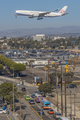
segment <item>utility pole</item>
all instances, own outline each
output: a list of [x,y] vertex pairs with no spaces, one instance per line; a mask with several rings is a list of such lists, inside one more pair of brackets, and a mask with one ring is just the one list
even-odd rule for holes
[[56,76],[56,87],[57,99],[57,113],[58,111],[58,83],[57,72],[57,67],[56,69],[57,66],[55,64],[55,68]]
[[76,111],[75,104],[75,100],[76,94],[74,92],[74,117],[76,117]]
[[61,114],[63,117],[63,94],[62,91],[63,93],[62,86],[63,76],[62,65],[61,66]]
[[43,120],[42,117],[42,104],[41,97],[40,95],[41,107],[41,120]]
[[32,65],[31,63],[32,73],[32,84],[33,82],[33,70]]
[[71,89],[70,91],[70,120],[72,120],[72,105],[71,94]]
[[67,113],[66,102],[66,68],[65,70],[65,117],[67,117]]
[[45,82],[47,82],[46,77],[46,64],[45,67]]
[[49,82],[49,59],[48,61],[48,84]]
[[21,120],[21,97],[20,86],[20,81],[19,83],[19,95],[20,107],[20,120]]
[[13,71],[13,115],[14,113],[14,67],[11,67]]

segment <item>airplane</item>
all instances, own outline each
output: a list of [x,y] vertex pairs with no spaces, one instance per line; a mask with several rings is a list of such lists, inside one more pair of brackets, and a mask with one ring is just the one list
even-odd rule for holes
[[64,6],[59,12],[54,12],[60,10],[58,9],[57,9],[53,11],[46,12],[44,11],[45,12],[41,11],[36,11],[22,10],[17,10],[13,12],[15,13],[13,13],[17,19],[17,16],[28,16],[28,18],[32,18],[37,17],[37,20],[40,20],[44,18],[42,17],[57,17],[67,15],[69,13],[65,13],[66,10],[68,6]]

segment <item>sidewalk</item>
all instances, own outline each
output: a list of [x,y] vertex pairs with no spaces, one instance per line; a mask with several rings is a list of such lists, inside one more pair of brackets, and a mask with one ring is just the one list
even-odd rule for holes
[[14,112],[13,117],[14,115],[15,120],[19,120],[19,116],[18,113]]
[[[8,77],[0,76],[0,78],[6,80],[18,83],[20,82],[21,85],[22,83],[23,82],[19,80],[20,78],[17,79]],[[24,85],[26,86],[30,86],[32,85],[26,82],[24,82]]]

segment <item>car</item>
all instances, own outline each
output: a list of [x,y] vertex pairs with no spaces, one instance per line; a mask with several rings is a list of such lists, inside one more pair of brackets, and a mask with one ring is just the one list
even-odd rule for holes
[[56,120],[70,120],[66,117],[60,117]]
[[57,112],[56,111],[53,115],[54,118],[58,118],[61,117],[61,113]]
[[55,97],[55,95],[48,95],[48,97]]
[[35,94],[32,94],[31,97],[34,98],[36,97]]
[[49,114],[54,114],[54,110],[50,108],[48,111]]
[[25,98],[26,100],[30,100],[31,99],[29,95],[28,94]]
[[26,91],[26,88],[24,87],[23,86],[21,90],[23,91]]
[[31,99],[29,102],[31,104],[35,104],[34,100]]
[[66,87],[69,88],[77,88],[77,85],[75,84],[70,84]]
[[38,93],[36,94],[41,94],[40,91],[34,91],[36,92],[34,94]]
[[[53,85],[53,88],[56,89],[56,85]],[[60,85],[57,85],[57,88],[60,88]]]
[[37,111],[40,116],[42,110],[42,114],[44,115],[44,113],[43,109],[41,110],[40,108],[38,111],[37,109]]
[[22,85],[19,83],[17,83],[17,86]]
[[17,99],[16,98],[14,102],[17,103],[20,101]]
[[36,101],[36,103],[40,103],[40,99],[38,98],[34,101]]
[[6,110],[0,109],[0,114],[5,113],[6,113]]

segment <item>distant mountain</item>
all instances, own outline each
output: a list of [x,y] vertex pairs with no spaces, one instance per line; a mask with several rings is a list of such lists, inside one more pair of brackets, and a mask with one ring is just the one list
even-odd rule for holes
[[66,27],[54,28],[50,27],[46,28],[40,28],[26,29],[18,29],[8,30],[0,31],[0,37],[5,37],[3,36],[10,37],[19,37],[32,35],[39,34],[47,34],[48,35],[53,34],[51,35],[60,34],[65,34],[63,33],[67,34],[76,33],[80,33],[80,26],[64,26]]

